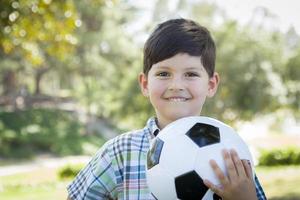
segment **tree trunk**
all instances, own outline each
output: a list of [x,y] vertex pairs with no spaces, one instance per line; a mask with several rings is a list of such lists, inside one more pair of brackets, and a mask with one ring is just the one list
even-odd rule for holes
[[50,68],[49,67],[45,67],[40,69],[39,68],[36,72],[35,77],[35,90],[34,94],[37,95],[41,94],[41,82],[43,77],[46,73],[47,72],[48,72]]
[[15,71],[9,70],[3,73],[2,81],[3,87],[3,94],[6,95],[12,95],[16,93],[17,91],[17,76]]

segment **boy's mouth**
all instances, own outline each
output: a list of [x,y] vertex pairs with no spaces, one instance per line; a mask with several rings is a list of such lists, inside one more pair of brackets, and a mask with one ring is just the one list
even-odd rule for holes
[[178,102],[184,102],[188,100],[189,100],[189,98],[181,97],[170,97],[165,99],[169,100],[167,101]]

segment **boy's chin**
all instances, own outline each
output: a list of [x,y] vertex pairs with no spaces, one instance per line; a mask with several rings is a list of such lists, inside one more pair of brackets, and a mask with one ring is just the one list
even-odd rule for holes
[[175,121],[182,118],[187,117],[195,116],[199,116],[199,114],[182,114],[178,115],[174,115],[171,117],[171,121]]

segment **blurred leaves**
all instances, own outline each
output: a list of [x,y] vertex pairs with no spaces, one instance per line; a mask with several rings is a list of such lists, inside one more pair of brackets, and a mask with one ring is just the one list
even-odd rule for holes
[[263,150],[259,158],[259,165],[264,166],[269,166],[288,165],[299,165],[300,163],[300,151],[299,147],[294,146],[290,146],[283,149],[281,148],[274,149],[268,150]]
[[[84,125],[68,112],[50,109],[32,109],[27,111],[5,112],[0,112],[0,157],[23,157],[27,158],[32,156],[34,154],[41,152],[50,152],[59,155],[65,155],[85,153],[83,145],[87,140],[88,142],[90,136],[84,135]],[[97,146],[102,145],[102,138],[98,136],[98,139],[94,138],[92,139],[98,142]]]
[[1,1],[0,5],[1,9],[1,20],[0,24],[1,30],[1,37],[0,35],[2,51],[6,54],[11,54],[18,52],[23,58],[34,66],[39,66],[45,62],[45,54],[53,56],[59,59],[63,59],[68,53],[72,52],[73,45],[77,44],[77,39],[74,37],[73,32],[76,27],[77,13],[75,9],[73,1],[53,1],[49,0],[47,1],[23,0],[17,1],[9,0],[7,1]]
[[[1,113],[1,121],[3,125],[1,127],[1,156],[14,156],[18,155],[22,157],[30,157],[33,152],[37,150],[40,151],[45,150],[51,148],[44,145],[50,145],[54,142],[50,142],[48,141],[57,138],[53,136],[57,130],[56,122],[50,125],[52,121],[53,117],[47,116],[48,113],[43,114],[43,112],[39,113],[41,111],[28,111],[30,112],[12,113]],[[49,129],[45,128],[48,127]],[[44,139],[40,138],[43,137]]]

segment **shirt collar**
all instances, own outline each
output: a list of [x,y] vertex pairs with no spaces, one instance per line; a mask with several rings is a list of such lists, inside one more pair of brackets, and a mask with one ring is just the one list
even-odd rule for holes
[[147,122],[146,128],[147,127],[149,129],[151,136],[151,138],[154,138],[158,134],[160,130],[157,124],[157,118],[153,117],[151,117]]

